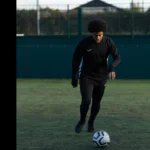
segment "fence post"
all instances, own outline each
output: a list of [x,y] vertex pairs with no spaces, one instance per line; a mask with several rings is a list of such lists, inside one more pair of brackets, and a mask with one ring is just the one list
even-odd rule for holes
[[67,36],[69,40],[70,38],[70,20],[69,7],[69,3],[67,6]]
[[132,40],[134,37],[134,11],[133,4],[133,0],[132,0],[131,5],[131,34]]
[[78,9],[78,36],[80,36],[81,38],[82,34],[82,8],[80,6]]
[[40,35],[40,13],[39,0],[37,0],[37,35]]

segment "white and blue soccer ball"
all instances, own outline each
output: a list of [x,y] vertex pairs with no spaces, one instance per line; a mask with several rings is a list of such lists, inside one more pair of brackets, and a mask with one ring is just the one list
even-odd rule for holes
[[110,143],[110,138],[109,134],[105,131],[101,130],[102,131],[96,131],[94,134],[92,139],[93,141],[94,146],[99,147],[105,147],[109,145]]

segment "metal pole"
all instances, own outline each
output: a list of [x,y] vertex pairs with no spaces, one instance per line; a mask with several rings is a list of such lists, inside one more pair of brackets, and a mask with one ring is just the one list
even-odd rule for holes
[[39,7],[40,9],[39,4],[39,0],[37,0],[37,35],[40,35],[40,10]]
[[133,40],[134,34],[134,12],[133,3],[134,5],[133,1],[134,0],[132,0],[131,5],[131,35]]
[[142,1],[142,11],[144,14],[144,1]]
[[67,35],[69,40],[70,38],[70,17],[69,10],[70,12],[69,7],[69,3],[67,6]]
[[80,6],[78,9],[78,36],[80,36],[81,38],[82,34],[82,8]]

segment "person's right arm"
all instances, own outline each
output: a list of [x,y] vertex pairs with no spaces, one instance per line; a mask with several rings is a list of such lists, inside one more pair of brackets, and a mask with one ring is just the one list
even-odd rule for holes
[[77,86],[77,82],[78,74],[79,66],[83,55],[84,47],[82,40],[77,46],[73,54],[72,63],[72,86],[75,87]]

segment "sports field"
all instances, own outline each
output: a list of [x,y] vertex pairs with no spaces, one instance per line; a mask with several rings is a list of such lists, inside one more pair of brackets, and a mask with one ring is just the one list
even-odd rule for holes
[[[70,84],[70,80],[60,80],[26,79],[19,79],[15,82],[17,82],[17,126],[17,150],[93,150],[98,148],[93,147],[92,140],[93,133],[87,133],[87,124],[84,125],[83,131],[79,134],[74,133],[74,128],[79,119],[79,115],[80,97],[79,88],[72,88]],[[111,140],[109,147],[104,149],[115,150],[150,150],[150,80],[116,80],[114,81],[108,81],[106,88],[105,94],[102,101],[101,106],[101,110],[96,119],[95,124],[95,130],[104,130],[108,132],[110,136]],[[89,112],[87,118],[88,120]]]

